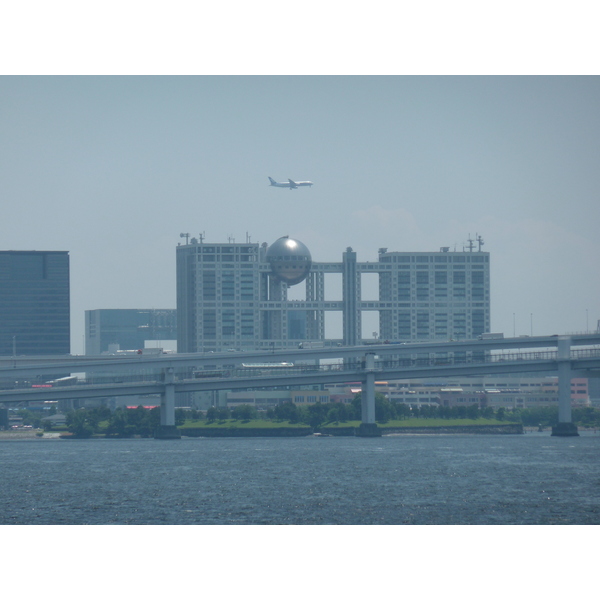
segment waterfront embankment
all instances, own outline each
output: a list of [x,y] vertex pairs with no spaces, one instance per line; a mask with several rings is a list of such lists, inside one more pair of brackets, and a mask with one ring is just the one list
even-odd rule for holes
[[228,427],[224,428],[208,427],[180,427],[179,430],[182,436],[191,437],[299,437],[311,435],[314,431],[309,427],[286,427],[256,428]]
[[[223,426],[213,424],[212,426],[178,427],[181,435],[187,437],[207,437],[216,438],[239,437],[303,437],[318,433],[338,437],[349,437],[357,435],[358,427],[353,425],[324,426],[317,428],[313,428],[306,426],[285,426],[255,427],[241,426],[237,427],[230,424]],[[428,434],[525,434],[523,425],[515,423],[508,424],[462,425],[457,424],[422,426],[400,426],[378,425],[381,435]],[[63,432],[51,432],[32,429],[24,430],[14,430],[0,431],[0,441],[36,439],[45,440],[65,437],[72,438],[71,434]],[[94,437],[105,437],[102,435]]]
[[[198,427],[179,427],[181,435],[189,437],[299,437],[311,435],[317,433],[339,437],[345,437],[358,435],[359,427],[354,425],[322,426],[317,428],[276,426],[266,427],[238,427],[230,425],[226,426]],[[507,424],[457,424],[422,426],[395,426],[378,425],[381,435],[418,434],[524,434],[523,424],[509,423]]]
[[416,434],[523,434],[524,430],[522,424],[511,423],[502,425],[482,425],[452,426],[411,427],[397,427],[381,428],[383,435]]

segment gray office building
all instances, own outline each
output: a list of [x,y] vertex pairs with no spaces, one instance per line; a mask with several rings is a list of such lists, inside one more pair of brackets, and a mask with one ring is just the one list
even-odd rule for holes
[[160,341],[177,340],[177,322],[175,309],[97,309],[85,311],[85,349],[86,355],[97,355],[109,351],[110,347],[116,347],[120,350],[136,350],[143,349],[147,341],[156,341],[160,345]]
[[[272,244],[240,243],[212,244],[193,238],[177,246],[177,292],[178,352],[295,348],[300,344],[357,345],[374,339],[362,335],[362,320],[365,312],[378,312],[378,340],[391,342],[470,339],[490,330],[490,271],[489,254],[471,244],[468,251],[452,252],[447,247],[435,252],[389,252],[384,248],[379,249],[377,262],[358,262],[356,254],[350,247],[343,253],[341,262],[313,262],[308,248],[301,242],[285,236]],[[325,337],[326,313],[331,311],[341,314],[341,333],[336,337]],[[362,299],[363,279],[368,276],[378,279],[377,300]],[[341,276],[340,298],[330,298],[326,289],[332,275]],[[288,288],[302,282],[306,286],[303,300],[288,300]]]
[[45,355],[70,353],[70,299],[69,276],[69,254],[65,251],[0,251],[0,355]]

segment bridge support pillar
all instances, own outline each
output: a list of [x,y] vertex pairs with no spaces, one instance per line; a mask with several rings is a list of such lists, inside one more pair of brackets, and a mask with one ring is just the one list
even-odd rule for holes
[[161,395],[160,422],[160,426],[155,429],[154,436],[155,439],[180,439],[181,435],[175,424],[175,396],[174,373],[174,369],[171,367],[166,369],[164,374],[165,382],[164,391]]
[[376,423],[375,416],[375,383],[374,358],[374,354],[367,354],[365,358],[365,365],[366,373],[364,383],[362,387],[361,402],[361,418],[362,422],[356,434],[361,437],[377,437],[381,436],[381,432]]
[[552,436],[568,437],[579,436],[577,426],[572,423],[571,400],[571,380],[570,345],[571,341],[570,337],[561,337],[558,341],[558,350],[557,357],[559,362],[558,369],[558,387],[559,405],[558,424],[552,428]]

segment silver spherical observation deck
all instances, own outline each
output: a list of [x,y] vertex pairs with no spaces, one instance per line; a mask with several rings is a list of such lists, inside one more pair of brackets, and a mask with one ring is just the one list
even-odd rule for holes
[[307,276],[310,271],[312,263],[311,255],[307,247],[300,241],[284,236],[275,241],[268,249],[266,253],[266,259],[271,267],[271,275],[280,281],[284,282],[289,286],[297,284],[303,281]]

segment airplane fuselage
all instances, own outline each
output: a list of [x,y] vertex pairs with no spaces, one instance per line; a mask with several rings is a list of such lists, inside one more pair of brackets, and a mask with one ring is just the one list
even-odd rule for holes
[[278,182],[269,177],[270,183],[271,186],[278,187],[293,189],[297,189],[298,187],[307,186],[309,187],[313,185],[313,182],[309,181],[294,181],[288,178],[288,182]]

